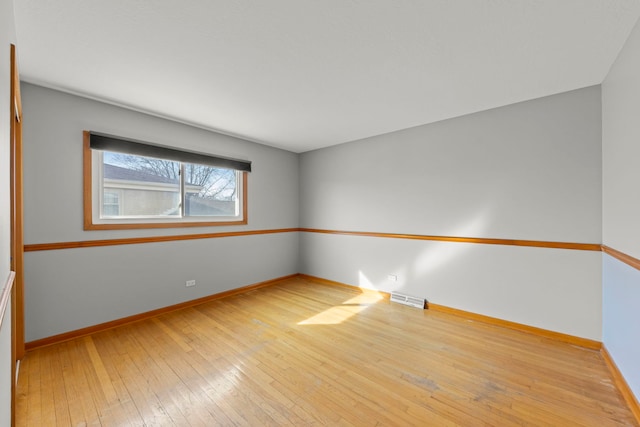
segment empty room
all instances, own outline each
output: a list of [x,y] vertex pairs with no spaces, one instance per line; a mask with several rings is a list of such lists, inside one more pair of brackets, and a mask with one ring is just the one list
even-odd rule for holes
[[315,426],[640,426],[640,0],[267,1],[86,1],[0,0],[0,426]]

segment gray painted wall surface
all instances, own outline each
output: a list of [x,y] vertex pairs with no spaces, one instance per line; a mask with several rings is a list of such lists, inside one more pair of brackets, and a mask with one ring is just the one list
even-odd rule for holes
[[[132,245],[34,252],[27,253],[26,296],[27,341],[34,340],[187,301],[275,278],[297,273],[298,233],[280,234]],[[185,280],[196,280],[196,287],[185,288]]]
[[640,178],[640,58],[640,25],[637,24],[602,86],[603,156],[603,243],[635,257],[640,258],[640,198],[637,197]]
[[[25,244],[129,237],[294,227],[298,227],[298,156],[293,153],[188,126],[136,112],[33,85],[23,83],[22,87],[25,121],[24,126]],[[249,177],[249,226],[156,230],[82,231],[82,130],[91,130],[155,143],[253,161],[253,170]]]
[[640,356],[640,316],[637,311],[640,304],[640,271],[606,254],[603,257],[603,342],[609,353],[624,376],[627,383],[634,393],[636,398],[640,397],[640,368],[639,364]]
[[[362,287],[390,292],[395,291],[426,298],[434,303],[538,327],[596,340],[601,340],[601,320],[600,309],[601,293],[600,278],[601,274],[600,253],[538,248],[374,238],[304,233],[301,242],[303,256],[302,271],[308,274]],[[388,279],[389,274],[397,276],[396,283]]]
[[[599,243],[601,239],[601,108],[599,87],[592,87],[307,153],[301,154],[301,227],[432,235]],[[399,289],[444,305],[593,339],[601,339],[601,257],[597,252],[427,242],[311,234],[302,236],[301,272],[343,282],[389,291]],[[398,282],[388,281],[387,274],[398,274]]]
[[[637,194],[640,176],[640,23],[636,25],[602,86],[603,112],[603,244],[640,259],[640,199]],[[637,398],[640,399],[640,314],[640,272],[608,256],[604,256],[603,280],[604,296],[603,321],[604,343]]]
[[[11,116],[9,111],[10,89],[10,44],[15,44],[15,31],[13,7],[13,0],[0,0],[0,140],[0,294],[4,287],[10,268],[10,147],[10,136],[9,121]],[[6,317],[0,330],[0,426],[10,426],[11,416],[11,311],[9,306],[5,315]]]
[[[24,150],[25,244],[87,240],[269,229],[298,227],[298,156],[292,153],[187,126],[87,99],[28,84],[22,84],[24,112]],[[297,272],[298,236],[294,233],[85,249],[32,252],[25,253],[26,340],[29,341],[131,315]],[[250,175],[248,193],[249,224],[245,226],[146,230],[114,230],[84,231],[82,224],[82,130],[93,130],[136,139],[249,160],[253,161],[253,171]],[[196,288],[185,288],[184,281],[197,279]]]
[[461,236],[599,243],[601,238],[601,121],[600,87],[589,88],[526,102],[311,152],[301,154],[301,223],[302,227]]

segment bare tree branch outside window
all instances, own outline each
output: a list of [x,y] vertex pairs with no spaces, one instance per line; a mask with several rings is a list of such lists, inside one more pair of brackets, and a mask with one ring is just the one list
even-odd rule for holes
[[[237,194],[235,170],[223,169],[204,165],[192,164],[185,164],[185,185],[195,186],[200,189],[198,193],[190,193],[189,197],[227,201],[235,200]],[[139,156],[116,153],[105,153],[105,163],[111,164],[147,174],[179,182],[180,168],[180,163],[172,161]]]

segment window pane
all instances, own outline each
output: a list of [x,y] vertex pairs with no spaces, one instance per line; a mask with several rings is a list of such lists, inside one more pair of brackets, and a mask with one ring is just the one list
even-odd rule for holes
[[119,193],[111,191],[104,191],[103,198],[103,203],[102,210],[103,216],[119,216],[119,205],[120,207],[119,198]]
[[[132,155],[103,152],[103,189],[104,193],[102,210],[103,216],[138,217],[151,217],[180,216],[180,164],[176,162]],[[111,198],[114,193],[118,199],[118,212],[113,208]]]
[[110,204],[114,204],[118,205],[119,201],[118,193],[109,192],[105,192],[104,195],[104,203],[105,205]]
[[238,179],[239,173],[233,170],[225,169],[202,165],[194,164],[185,164],[185,214],[188,216],[235,216],[238,212]]

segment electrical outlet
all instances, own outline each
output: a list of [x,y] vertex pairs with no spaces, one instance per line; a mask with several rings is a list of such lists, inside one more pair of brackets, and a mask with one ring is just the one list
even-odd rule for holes
[[188,287],[192,287],[196,285],[196,280],[187,280],[185,286]]
[[396,282],[398,278],[397,275],[391,274],[388,275],[388,280],[391,281]]

